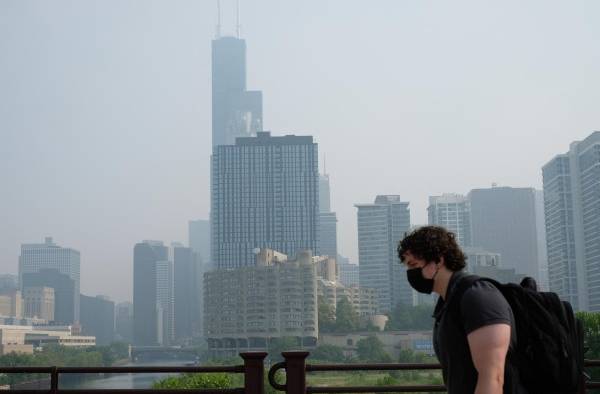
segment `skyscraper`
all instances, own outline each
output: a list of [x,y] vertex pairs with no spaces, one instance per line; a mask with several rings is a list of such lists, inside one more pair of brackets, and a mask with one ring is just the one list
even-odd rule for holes
[[543,167],[544,206],[545,210],[549,282],[550,290],[556,292],[564,299],[570,301],[578,310],[600,311],[600,242],[600,198],[598,194],[600,187],[600,131],[595,131],[584,140],[571,143],[568,153],[557,155]]
[[127,343],[133,343],[133,304],[130,302],[121,302],[116,305],[115,322],[115,328],[118,341],[123,341]]
[[456,235],[458,243],[462,246],[472,246],[471,233],[471,219],[469,201],[465,196],[457,194],[444,194],[441,196],[429,196],[428,219],[429,225],[434,225],[441,226],[452,232]]
[[181,247],[176,247],[174,250],[174,296],[175,338],[182,339],[190,338],[201,333],[202,327],[201,316],[202,318],[202,267],[196,254],[191,248]]
[[51,269],[45,268],[33,273],[24,273],[22,276],[22,288],[24,293],[28,292],[28,289],[33,288],[47,287],[54,289],[54,322],[58,324],[69,325],[79,321],[79,317],[75,317],[79,315],[79,308],[75,306],[75,301],[81,299],[75,294],[76,290],[75,281],[67,275],[56,269]]
[[188,223],[188,245],[200,259],[201,263],[205,265],[205,266],[210,264],[210,224],[209,220],[190,220]]
[[535,195],[535,190],[530,188],[493,187],[486,189],[474,189],[468,194],[471,210],[472,238],[472,245],[483,248],[491,253],[500,253],[502,260],[502,268],[514,268],[517,274],[522,274],[539,279],[538,242],[538,236],[536,224]]
[[102,296],[91,297],[85,295],[81,295],[81,322],[83,335],[95,336],[97,345],[108,345],[114,341],[115,333],[115,304],[106,297]]
[[382,312],[389,312],[398,304],[412,305],[412,290],[406,279],[405,269],[397,255],[397,245],[404,235],[410,228],[410,217],[409,202],[402,202],[399,195],[378,195],[373,204],[357,204],[358,236],[359,258],[359,279],[361,287],[372,288],[377,291],[379,307]]
[[[55,269],[60,273],[65,275],[72,280],[74,288],[72,306],[73,310],[62,316],[55,314],[55,317],[67,318],[67,316],[72,316],[69,321],[63,321],[63,323],[71,324],[79,321],[80,305],[80,255],[79,251],[69,248],[63,248],[54,243],[51,237],[46,237],[44,244],[25,244],[21,245],[21,254],[19,258],[19,280],[22,289],[23,287],[23,275],[27,273],[37,273],[44,269]],[[64,281],[59,282],[64,283]]]
[[134,315],[134,344],[143,346],[168,345],[173,340],[174,334],[173,282],[173,269],[172,264],[168,259],[168,248],[159,241],[144,241],[135,245],[134,250],[134,275],[133,293]]
[[337,257],[337,216],[335,212],[331,212],[329,175],[319,175],[319,206],[320,210],[319,217],[319,240],[317,253],[318,255],[329,256],[335,258]]
[[236,137],[247,137],[262,130],[262,91],[246,91],[246,45],[244,40],[233,37],[220,37],[212,41],[212,141],[213,147],[220,145],[231,145],[235,143]]
[[212,267],[219,269],[254,265],[255,257],[252,251],[256,248],[272,248],[288,255],[294,255],[301,250],[317,251],[318,235],[318,149],[311,136],[300,136],[288,135],[274,138],[267,132],[259,132],[256,137],[237,138],[235,145],[223,145],[214,147],[212,159],[211,189]]

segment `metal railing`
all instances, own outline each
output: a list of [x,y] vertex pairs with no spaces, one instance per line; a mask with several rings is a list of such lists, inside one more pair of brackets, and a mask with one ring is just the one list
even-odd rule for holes
[[[355,371],[392,371],[441,370],[441,366],[437,364],[419,364],[415,363],[391,364],[305,364],[310,352],[283,352],[284,361],[273,365],[268,374],[269,383],[274,388],[287,394],[328,393],[400,393],[413,392],[417,393],[434,392],[446,392],[445,385],[415,385],[383,386],[340,386],[336,387],[314,386],[308,386],[306,376],[308,372]],[[580,394],[586,394],[588,389],[600,389],[600,382],[587,381],[583,375]],[[285,370],[286,382],[282,385],[276,381],[276,375],[279,370]],[[600,367],[600,360],[585,360],[584,367]]]
[[[228,366],[181,366],[163,367],[159,366],[113,367],[0,367],[0,373],[20,374],[25,373],[50,374],[50,390],[10,390],[9,393],[28,394],[61,394],[65,393],[74,394],[86,394],[90,393],[97,394],[136,393],[142,394],[151,393],[170,393],[179,392],[211,394],[259,394],[264,393],[264,360],[268,353],[261,352],[240,353],[244,361],[244,365]],[[244,375],[244,386],[237,388],[215,389],[92,389],[60,389],[59,384],[59,376],[67,374],[98,374],[100,373],[114,374],[125,373],[235,373]]]

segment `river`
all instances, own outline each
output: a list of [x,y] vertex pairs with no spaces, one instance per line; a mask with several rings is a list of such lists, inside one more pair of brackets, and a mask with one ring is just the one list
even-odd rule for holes
[[[103,378],[91,379],[87,379],[83,381],[75,383],[61,383],[60,387],[71,389],[140,389],[151,388],[153,382],[164,378],[171,374],[147,373],[142,374],[112,374]],[[124,365],[128,366],[182,366],[187,365],[191,361],[167,359],[168,360],[155,360],[144,362],[130,363]]]

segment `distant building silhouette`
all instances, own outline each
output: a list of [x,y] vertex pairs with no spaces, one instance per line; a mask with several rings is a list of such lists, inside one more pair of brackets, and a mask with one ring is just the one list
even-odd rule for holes
[[406,279],[405,269],[397,255],[397,244],[410,228],[410,217],[409,202],[402,202],[399,195],[378,195],[373,204],[357,204],[358,236],[360,287],[376,289],[380,311],[384,313],[389,312],[398,304],[412,305],[413,299],[412,290]]
[[81,323],[83,335],[91,336],[95,336],[97,345],[108,345],[114,341],[115,337],[115,306],[114,302],[103,296],[89,297],[91,296],[81,295]]
[[190,338],[201,335],[202,327],[202,284],[203,268],[196,253],[190,248],[184,247],[176,247],[174,250],[174,296],[175,338],[178,340]]
[[142,346],[168,345],[174,340],[173,274],[172,264],[168,259],[168,249],[161,241],[144,241],[135,245],[134,250],[133,298],[134,312],[134,344]]
[[571,144],[568,152],[556,156],[542,167],[545,209],[549,282],[550,290],[557,292],[562,298],[569,301],[579,310],[600,311],[600,197],[598,193],[600,186],[600,131],[595,131],[582,141],[576,141]]
[[339,273],[339,280],[343,285],[348,286],[359,285],[359,265],[350,263],[348,258],[338,255],[336,260],[337,262]]
[[442,226],[456,235],[458,243],[462,246],[472,246],[471,221],[471,217],[470,206],[468,198],[462,195],[456,194],[444,194],[440,196],[429,196],[428,219],[428,224],[433,225]]
[[66,274],[61,273],[58,269],[42,269],[35,273],[24,273],[22,276],[22,288],[24,293],[28,293],[30,288],[48,287],[54,289],[54,324],[71,325],[80,321],[75,317],[79,315],[79,310],[77,310],[75,302],[80,299],[79,295],[75,295],[76,289],[75,281]]
[[[72,306],[73,310],[70,312],[55,313],[55,318],[65,319],[70,316],[67,320],[61,320],[62,323],[69,324],[79,321],[80,303],[79,293],[80,291],[80,255],[79,251],[69,248],[61,247],[54,243],[51,237],[46,237],[44,244],[25,244],[21,245],[21,254],[19,258],[19,276],[22,290],[24,286],[23,275],[29,273],[37,273],[44,269],[55,269],[60,273],[68,276],[73,282],[74,289]],[[60,303],[56,294],[55,288],[56,303]],[[66,281],[61,283],[66,285]],[[52,280],[56,279],[55,275]]]
[[253,249],[267,247],[289,255],[294,255],[301,250],[317,251],[319,210],[318,203],[318,158],[317,145],[311,136],[300,136],[288,135],[274,138],[267,132],[259,132],[256,137],[238,138],[235,145],[222,145],[214,148],[212,159],[211,217],[212,235],[212,266],[217,269],[234,268],[254,264]]
[[330,193],[329,175],[319,175],[319,206],[320,210],[319,217],[319,239],[317,251],[317,255],[328,256],[335,258],[337,257],[337,216],[335,212],[331,212]]
[[498,253],[502,256],[502,268],[512,268],[519,274],[539,278],[538,234],[536,212],[536,190],[531,188],[493,187],[485,189],[474,189],[468,194],[471,210],[472,238],[472,245],[484,248],[487,252]]
[[116,305],[115,318],[115,324],[116,336],[118,341],[122,341],[128,343],[133,343],[133,304],[130,302],[121,302]]
[[210,224],[209,220],[190,220],[188,223],[188,245],[197,255],[200,259],[200,262],[205,266],[210,266],[211,259],[210,258],[210,241],[211,237],[210,232]]
[[233,37],[220,37],[212,41],[212,143],[213,147],[220,145],[233,145],[237,137],[247,137],[262,130],[262,91],[246,91],[246,45],[244,40]]

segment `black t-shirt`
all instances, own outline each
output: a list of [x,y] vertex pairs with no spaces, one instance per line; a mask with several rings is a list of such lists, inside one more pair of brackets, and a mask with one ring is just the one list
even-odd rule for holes
[[511,326],[511,336],[508,355],[505,367],[504,394],[522,394],[526,392],[519,383],[518,372],[511,362],[511,352],[516,346],[516,333],[513,314],[507,301],[493,284],[483,281],[475,281],[464,293],[460,300],[452,299],[453,293],[461,279],[468,275],[462,272],[456,272],[450,279],[446,296],[447,303],[440,297],[436,306],[434,314],[436,320],[433,336],[435,352],[442,366],[444,379],[449,394],[464,394],[473,393],[476,387],[478,374],[473,364],[467,339],[467,335],[477,329],[491,324],[507,324]]

